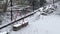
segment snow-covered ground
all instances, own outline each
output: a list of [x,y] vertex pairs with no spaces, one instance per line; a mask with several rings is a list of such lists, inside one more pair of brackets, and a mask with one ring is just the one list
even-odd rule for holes
[[[14,21],[23,17],[27,14],[31,13],[32,12],[34,11],[30,9],[32,11],[13,11],[13,17],[12,15],[13,21]],[[12,22],[11,19],[11,12],[5,12],[7,13],[3,13],[5,14],[1,16],[4,16],[0,19],[4,19],[2,21],[2,25],[0,25],[0,27],[1,27],[8,24]]]
[[[53,11],[55,12],[50,15],[46,16],[40,15],[40,12],[38,12],[32,16],[29,17],[25,19],[25,20],[29,22],[28,26],[23,28],[18,31],[13,31],[11,30],[10,34],[60,34],[60,14],[59,16],[60,12],[59,8],[60,10],[60,5],[58,5],[58,9],[57,7],[56,11]],[[13,27],[9,26],[9,28],[2,29],[3,32],[4,30],[7,31],[11,29]],[[20,21],[19,20],[19,22],[20,22]]]
[[60,16],[58,15],[56,15],[44,16],[41,15],[42,16],[38,17],[40,15],[37,16],[34,15],[34,17],[30,17],[25,19],[26,20],[28,20],[29,24],[27,27],[23,28],[18,31],[13,31],[9,34],[60,34]]
[[[34,15],[25,19],[26,20],[30,23],[29,24],[27,27],[20,29],[22,30],[17,31],[13,31],[9,34],[60,34],[60,15],[57,14],[60,14],[59,12],[60,10],[58,12],[58,10],[60,6],[58,6],[58,8],[53,14],[46,16],[45,16],[38,14],[40,12],[38,12]],[[40,16],[39,17],[39,15],[40,15]]]

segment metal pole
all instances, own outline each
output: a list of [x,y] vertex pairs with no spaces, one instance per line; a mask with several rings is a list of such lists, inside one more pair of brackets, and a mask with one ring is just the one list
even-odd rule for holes
[[53,0],[53,4],[54,4],[54,0]]
[[10,0],[11,4],[11,22],[12,20],[12,15],[13,17],[12,10],[12,0]]
[[33,7],[33,13],[34,11],[34,0],[33,1],[32,3]]

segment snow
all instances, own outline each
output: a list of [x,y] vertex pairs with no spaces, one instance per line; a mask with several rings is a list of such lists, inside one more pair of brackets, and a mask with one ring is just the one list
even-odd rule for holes
[[[12,31],[8,34],[60,34],[60,15],[57,14],[60,14],[60,11],[58,8],[56,12],[55,10],[54,13],[50,15],[46,16],[42,15],[40,15],[40,12],[35,13],[34,15],[29,17],[24,20],[29,22],[28,23],[29,25],[27,27],[23,28],[18,31]],[[8,27],[11,28],[11,27],[12,26]],[[60,6],[58,7],[59,9]],[[7,27],[6,30],[8,29]],[[28,14],[27,13],[27,15],[28,15]],[[19,22],[20,22],[20,21],[19,20]]]
[[[21,29],[21,30],[14,32],[16,31],[13,31],[9,34],[60,34],[60,16],[59,15],[55,15],[43,16],[41,15],[38,20],[36,20],[36,16],[38,19],[39,14],[37,17],[36,15],[36,13],[33,17],[29,17],[24,20],[28,20],[29,21],[29,25],[26,27]],[[38,13],[38,12],[37,11],[37,13]]]
[[7,34],[7,32],[1,32],[0,34]]
[[[38,12],[32,16],[25,19],[26,20],[30,23],[29,24],[27,27],[21,29],[21,30],[14,32],[16,31],[13,31],[9,34],[60,34],[60,15],[58,15],[59,12],[60,14],[60,12],[57,8],[56,10],[58,11],[54,11],[54,13],[50,15],[46,16],[40,15],[39,12]],[[58,8],[59,8],[59,7],[58,6]],[[56,14],[56,13],[57,13],[58,14]]]
[[25,21],[21,24],[24,24],[28,22],[29,21]]
[[13,27],[18,27],[22,25],[23,24],[14,24]]

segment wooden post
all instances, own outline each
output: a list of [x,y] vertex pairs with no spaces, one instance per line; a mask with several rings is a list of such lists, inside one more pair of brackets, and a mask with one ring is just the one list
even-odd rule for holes
[[54,0],[53,0],[53,4],[54,4]]
[[24,22],[24,18],[22,24],[24,24],[25,20]]

